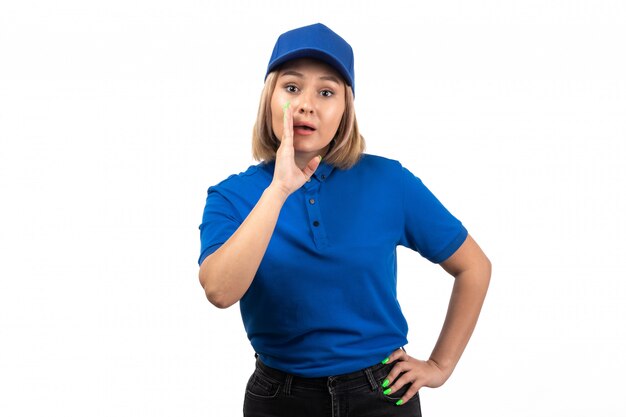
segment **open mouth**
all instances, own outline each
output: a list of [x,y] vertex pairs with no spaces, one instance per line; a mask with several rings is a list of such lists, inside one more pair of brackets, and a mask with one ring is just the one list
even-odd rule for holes
[[294,126],[294,128],[310,131],[314,131],[315,129],[311,127],[304,125],[296,125],[298,126]]

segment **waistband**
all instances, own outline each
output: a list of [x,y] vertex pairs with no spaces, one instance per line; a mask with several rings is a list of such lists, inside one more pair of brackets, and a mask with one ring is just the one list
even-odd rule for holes
[[292,386],[314,389],[320,389],[326,391],[331,387],[339,389],[346,388],[346,389],[369,385],[373,391],[379,387],[378,381],[384,379],[389,373],[397,361],[392,362],[385,364],[379,363],[361,370],[350,373],[333,376],[308,378],[294,375],[270,367],[265,364],[257,356],[256,363],[256,369],[275,382],[279,384],[284,384],[288,391]]

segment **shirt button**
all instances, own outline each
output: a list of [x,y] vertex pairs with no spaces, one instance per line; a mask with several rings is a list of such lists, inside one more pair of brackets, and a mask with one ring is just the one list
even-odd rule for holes
[[323,180],[327,177],[323,174],[321,176],[322,181]]
[[311,198],[309,201],[309,203],[313,205],[314,203],[315,205],[315,199]]
[[316,228],[317,227],[320,225],[319,220],[318,222],[317,220],[313,222],[313,224]]

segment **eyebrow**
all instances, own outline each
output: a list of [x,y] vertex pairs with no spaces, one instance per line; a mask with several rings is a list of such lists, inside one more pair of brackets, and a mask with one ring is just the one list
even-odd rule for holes
[[[292,75],[300,78],[304,78],[303,74],[294,70],[286,70],[280,74],[281,78],[283,76]],[[324,75],[319,77],[320,80],[325,80],[329,81],[334,82],[339,85],[342,83],[338,80],[338,78],[332,75]]]

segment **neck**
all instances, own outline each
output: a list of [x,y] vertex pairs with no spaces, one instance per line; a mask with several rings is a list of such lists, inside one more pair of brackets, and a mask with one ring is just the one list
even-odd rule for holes
[[318,151],[312,152],[301,152],[295,151],[295,162],[298,167],[302,170],[306,167],[311,160],[319,155],[325,158],[329,150],[330,144],[324,148]]

